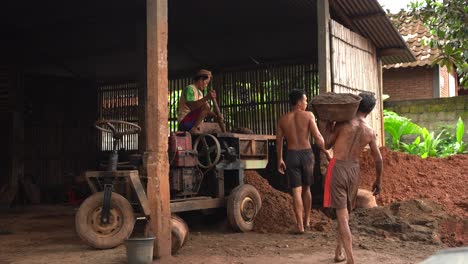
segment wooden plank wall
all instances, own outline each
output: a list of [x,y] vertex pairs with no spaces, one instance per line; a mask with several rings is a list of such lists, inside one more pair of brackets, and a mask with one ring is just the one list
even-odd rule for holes
[[361,36],[351,31],[342,25],[335,21],[331,20],[330,24],[332,52],[331,50],[332,86],[332,91],[339,93],[350,93],[357,94],[361,92],[370,92],[374,93],[377,100],[375,108],[368,117],[370,123],[377,133],[379,143],[383,145],[382,108],[382,93],[379,76],[380,72],[380,65],[377,56],[375,47],[372,42]]
[[31,175],[36,183],[45,191],[51,186],[64,186],[71,183],[74,177],[89,169],[94,169],[96,165],[96,144],[97,133],[93,125],[97,117],[97,90],[94,84],[69,78],[61,78],[52,76],[36,75],[26,77],[24,82],[25,92],[25,175]]

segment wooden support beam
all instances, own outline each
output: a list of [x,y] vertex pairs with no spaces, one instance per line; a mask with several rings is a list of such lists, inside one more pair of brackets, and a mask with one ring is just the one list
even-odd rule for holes
[[345,26],[355,32],[359,32],[358,31],[352,20],[346,15],[342,8],[337,1],[338,0],[330,0],[330,7],[334,12],[345,24]]
[[[382,59],[378,57],[377,60],[377,72],[378,76],[379,94],[380,92],[379,98],[382,99],[384,94],[383,89],[383,74]],[[378,109],[379,113],[381,113],[379,117],[381,122],[380,131],[380,141],[381,139],[379,146],[385,146],[385,136],[384,125],[383,108],[383,104],[384,106],[383,99],[380,103],[380,109]]]
[[377,52],[378,57],[387,56],[400,55],[404,55],[406,49],[402,48],[387,48],[385,49],[379,49]]
[[331,82],[331,71],[330,60],[331,56],[330,51],[330,36],[329,27],[330,23],[329,4],[328,0],[317,0],[317,15],[318,37],[318,57],[319,79],[319,85],[320,93],[328,92],[332,91]]
[[147,89],[145,107],[146,151],[145,154],[145,161],[148,179],[147,190],[151,213],[151,227],[156,237],[154,247],[154,256],[163,260],[168,259],[171,254],[171,233],[169,179],[169,167],[167,151],[168,147],[168,88],[168,69],[167,54],[168,32],[168,0],[146,0],[147,32],[146,30],[147,48]]

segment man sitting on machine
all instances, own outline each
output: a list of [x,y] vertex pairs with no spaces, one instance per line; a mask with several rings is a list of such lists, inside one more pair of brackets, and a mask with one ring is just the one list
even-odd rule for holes
[[178,109],[178,131],[190,131],[190,133],[200,133],[201,131],[200,126],[206,117],[213,117],[218,120],[222,120],[223,118],[222,114],[216,115],[211,109],[208,100],[215,101],[216,99],[216,93],[213,89],[206,94],[206,89],[212,77],[212,75],[210,71],[202,69],[197,72],[193,78],[193,83],[184,88],[180,97]]

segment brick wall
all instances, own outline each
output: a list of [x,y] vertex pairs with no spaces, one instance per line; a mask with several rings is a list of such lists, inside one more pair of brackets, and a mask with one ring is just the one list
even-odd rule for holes
[[383,93],[388,95],[391,97],[387,101],[393,101],[413,99],[418,99],[433,98],[433,88],[434,70],[432,67],[423,67],[401,68],[383,70]]
[[384,109],[393,111],[412,120],[415,123],[423,127],[425,127],[430,131],[439,132],[442,125],[449,125],[455,128],[458,117],[461,117],[465,125],[465,129],[464,142],[468,143],[468,95],[460,96],[444,98],[439,98],[416,100],[394,101],[393,102],[389,101],[384,102]]

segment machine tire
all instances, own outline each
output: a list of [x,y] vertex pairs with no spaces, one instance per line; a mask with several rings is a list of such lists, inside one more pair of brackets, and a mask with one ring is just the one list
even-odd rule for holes
[[[171,217],[171,251],[172,255],[174,255],[184,246],[188,239],[189,233],[189,229],[185,221],[181,218],[174,214],[172,214]],[[149,237],[154,236],[154,234],[151,229],[150,223],[148,222],[145,227],[144,233],[145,237]]]
[[135,222],[135,218],[131,204],[122,196],[113,192],[111,197],[110,224],[102,225],[100,222],[100,210],[102,210],[104,194],[103,192],[98,192],[89,197],[83,202],[75,216],[75,224],[76,230],[81,239],[93,248],[100,249],[106,249],[113,248],[123,243],[125,239],[129,237],[134,227]]
[[251,231],[254,226],[254,220],[262,205],[261,197],[259,193],[254,186],[247,184],[242,184],[233,189],[228,199],[227,204],[227,214],[229,222],[232,227],[235,231],[246,232]]
[[180,248],[182,248],[188,239],[189,231],[188,227],[184,220],[179,217],[178,216],[173,214],[171,217],[171,250],[173,255],[177,253],[178,252]]

